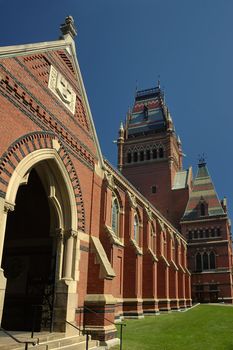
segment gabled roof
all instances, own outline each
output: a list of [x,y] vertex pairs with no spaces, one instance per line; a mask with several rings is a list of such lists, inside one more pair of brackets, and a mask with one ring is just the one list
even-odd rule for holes
[[[205,218],[209,218],[215,216],[219,216],[226,215],[224,212],[220,202],[217,195],[214,185],[210,176],[205,162],[203,160],[198,166],[198,171],[196,177],[194,181],[192,190],[185,212],[183,216],[182,221],[191,220],[199,220]],[[202,212],[201,214],[200,206],[201,204],[205,205],[206,211],[204,216]]]
[[[61,29],[63,34],[59,40],[48,42],[44,42],[11,46],[0,47],[0,58],[6,58],[22,56],[41,53],[50,51],[54,51],[65,50],[69,55],[71,57],[72,67],[71,67],[74,71],[75,77],[80,88],[82,96],[86,111],[92,131],[96,147],[99,164],[103,169],[104,166],[103,159],[98,139],[93,120],[92,115],[89,104],[80,69],[77,57],[74,39],[74,35],[69,30],[65,31],[61,25]],[[65,22],[71,18],[73,20],[71,16],[67,17]]]
[[128,119],[127,127],[128,131],[128,137],[133,137],[145,134],[153,133],[157,131],[166,130],[166,119],[167,119],[164,106],[163,95],[159,86],[154,88],[140,91],[136,93],[134,104],[132,111]]

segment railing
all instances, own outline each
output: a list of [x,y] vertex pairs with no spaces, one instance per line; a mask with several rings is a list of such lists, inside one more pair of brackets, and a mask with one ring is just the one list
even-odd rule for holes
[[[43,315],[43,304],[36,304],[32,305],[32,319],[31,334],[31,338],[33,338],[36,326],[36,324],[38,321],[38,315]],[[44,323],[45,321],[45,325],[46,327],[49,321],[49,332],[52,333],[53,331],[53,310],[50,310],[50,315],[47,319],[43,319]]]
[[20,344],[25,344],[25,350],[29,350],[28,349],[29,344],[34,345],[32,346],[39,345],[39,339],[38,337],[36,341],[24,341],[20,340],[7,331],[1,327],[0,326],[0,331],[1,331],[11,338],[16,342]]
[[74,325],[68,321],[66,319],[66,323],[68,324],[79,331],[79,335],[81,333],[84,335],[86,335],[86,350],[88,350],[89,344],[89,332],[84,329],[80,329],[80,328]]
[[[126,325],[125,323],[118,323],[119,326],[120,324],[120,350],[124,349],[122,348],[123,344],[123,327],[127,326]],[[91,309],[85,306],[83,307],[84,311],[84,316],[85,314],[85,310],[87,310],[89,312],[93,313],[98,316],[101,315]],[[115,325],[116,324],[107,318],[105,316],[104,319],[110,323]],[[84,328],[85,326],[85,321],[84,323]],[[85,349],[88,350],[88,348]]]

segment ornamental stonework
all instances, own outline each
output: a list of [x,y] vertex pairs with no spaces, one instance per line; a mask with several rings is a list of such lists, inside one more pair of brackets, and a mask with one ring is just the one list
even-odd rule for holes
[[60,72],[58,72],[51,64],[48,87],[50,88],[50,89],[66,107],[74,114],[75,112],[76,99],[76,95],[74,91],[69,83]]

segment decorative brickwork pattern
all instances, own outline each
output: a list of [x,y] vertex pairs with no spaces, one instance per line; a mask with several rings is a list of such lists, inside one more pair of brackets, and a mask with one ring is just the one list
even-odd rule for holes
[[46,85],[48,84],[49,72],[50,63],[44,54],[36,54],[38,55],[33,55],[27,56],[23,58],[23,61],[28,68],[33,72],[38,79]]
[[20,83],[16,83],[15,79],[9,74],[9,76],[6,71],[4,77],[2,73],[0,79],[0,90],[1,88],[6,92],[2,94],[11,99],[10,96],[14,99],[12,102],[17,103],[17,107],[19,108],[41,127],[43,129],[45,129],[45,126],[53,131],[61,137],[71,148],[75,153],[79,155],[83,162],[93,168],[94,162],[94,155],[91,154],[82,143],[69,133],[65,126],[63,126],[61,122],[57,120],[55,116],[50,113],[40,102],[35,100],[31,95]]

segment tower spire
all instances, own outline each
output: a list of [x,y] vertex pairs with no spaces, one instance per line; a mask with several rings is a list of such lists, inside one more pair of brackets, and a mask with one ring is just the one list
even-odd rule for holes
[[206,164],[205,154],[204,153],[201,155],[199,155],[198,167],[200,168],[205,166]]

